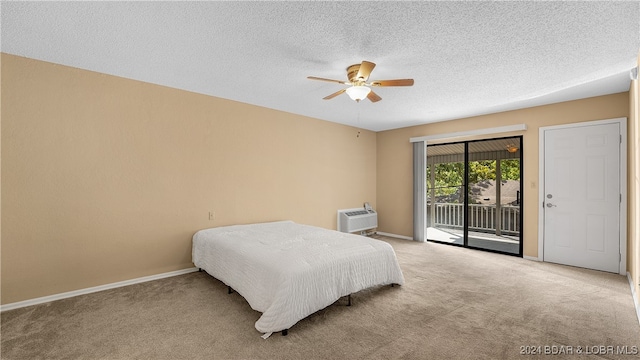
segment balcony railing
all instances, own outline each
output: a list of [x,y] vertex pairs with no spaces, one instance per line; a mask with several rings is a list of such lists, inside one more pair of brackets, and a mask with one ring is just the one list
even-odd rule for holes
[[[469,204],[469,230],[485,232],[493,232],[514,235],[520,234],[520,206],[504,205],[500,206],[500,229],[496,232],[496,205],[487,205]],[[434,203],[435,206],[427,205],[427,216],[430,226],[462,229],[464,224],[464,205],[453,203]],[[431,214],[432,209],[436,209],[433,218]]]

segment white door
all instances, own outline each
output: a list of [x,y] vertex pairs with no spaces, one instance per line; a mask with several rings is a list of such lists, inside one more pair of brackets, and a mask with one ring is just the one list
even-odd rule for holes
[[620,146],[621,140],[619,123],[610,123],[549,130],[544,131],[544,249],[543,260],[569,265],[618,273],[620,266]]

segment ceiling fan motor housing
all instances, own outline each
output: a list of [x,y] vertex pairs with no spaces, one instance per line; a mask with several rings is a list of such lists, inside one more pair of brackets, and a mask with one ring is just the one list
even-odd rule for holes
[[357,77],[360,67],[361,64],[356,64],[349,66],[347,69],[347,77],[350,82],[355,83],[359,81],[363,81],[366,79],[358,79]]

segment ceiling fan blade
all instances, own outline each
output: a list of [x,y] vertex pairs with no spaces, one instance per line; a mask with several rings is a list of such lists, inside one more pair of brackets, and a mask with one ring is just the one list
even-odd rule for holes
[[365,81],[367,81],[370,75],[370,74],[376,65],[375,63],[370,62],[366,61],[362,61],[362,62],[359,68],[356,78],[358,79],[362,79]]
[[308,76],[307,78],[312,80],[316,80],[323,81],[339,83],[340,84],[351,85],[349,82],[338,80],[329,79],[317,77],[312,76]]
[[328,100],[333,98],[345,92],[346,90],[347,89],[342,89],[338,91],[323,98],[324,100]]
[[370,86],[411,86],[415,83],[413,79],[396,79],[394,80],[377,80],[372,82]]
[[383,99],[372,91],[371,90],[367,96],[367,98],[372,102],[376,102],[381,100]]

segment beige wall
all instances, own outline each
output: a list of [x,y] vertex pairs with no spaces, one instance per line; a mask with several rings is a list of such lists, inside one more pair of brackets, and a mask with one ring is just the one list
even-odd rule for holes
[[[626,92],[617,94],[488,115],[386,131],[377,133],[377,199],[379,218],[379,231],[412,237],[412,147],[408,140],[413,137],[444,134],[525,123],[528,127],[527,131],[502,134],[498,136],[523,135],[523,182],[524,188],[523,201],[524,231],[523,251],[525,256],[538,257],[538,182],[538,138],[540,127],[629,116],[629,94]],[[483,138],[493,138],[497,135],[490,135]]]
[[[191,237],[197,229],[222,225],[287,219],[328,228],[336,228],[335,209],[356,207],[368,200],[379,211],[379,231],[408,236],[412,236],[412,149],[408,138],[525,123],[529,130],[507,135],[523,135],[524,180],[524,255],[537,257],[538,175],[538,128],[544,126],[629,116],[630,173],[629,269],[636,284],[640,281],[639,199],[640,171],[638,148],[638,82],[633,82],[631,92],[376,133],[364,131],[356,138],[357,129],[273,110],[169,88],[4,54],[1,55],[1,122],[0,133],[1,161],[0,180],[1,292],[3,304],[191,267]],[[215,220],[208,220],[209,211],[215,212]]]
[[[245,104],[24,58],[2,54],[1,148],[2,154],[1,203],[2,225],[1,291],[3,304],[191,267],[191,237],[198,229],[229,224],[291,219],[297,222],[336,229],[336,209],[358,207],[366,200],[376,207],[376,134],[354,128]],[[209,221],[209,211],[215,212],[215,220]]]
[[[629,243],[627,255],[627,269],[634,285],[636,295],[640,293],[639,282],[640,284],[640,86],[640,81],[636,80],[631,82],[629,94],[629,102],[630,114],[628,140],[629,145],[628,170],[629,179],[628,184],[629,191],[628,196],[629,215],[628,230],[628,235]],[[638,62],[638,66],[640,69],[640,53],[639,51]]]

